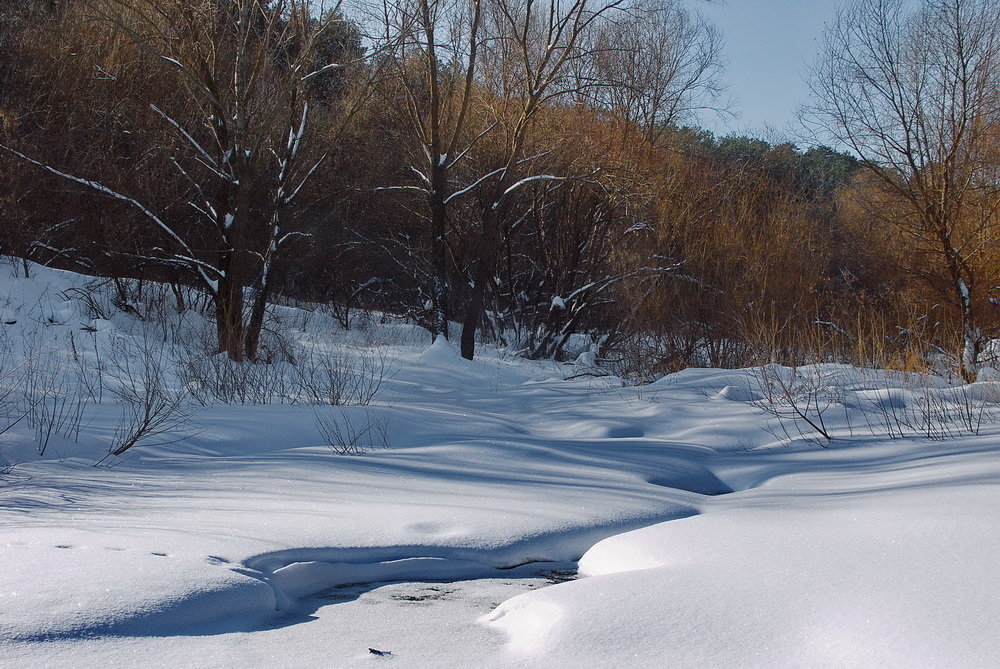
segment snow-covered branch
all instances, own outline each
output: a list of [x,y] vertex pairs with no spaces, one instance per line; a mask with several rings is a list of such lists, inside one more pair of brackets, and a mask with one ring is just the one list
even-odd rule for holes
[[[34,159],[6,145],[0,144],[0,148],[27,162],[40,168],[52,174],[89,188],[99,193],[117,200],[127,203],[138,211],[166,236],[180,246],[187,255],[188,259],[193,260],[195,254],[184,240],[168,225],[158,216],[137,200],[114,190],[98,182],[79,177],[62,171]],[[213,284],[205,273],[203,263],[192,263],[195,269],[208,287]]]

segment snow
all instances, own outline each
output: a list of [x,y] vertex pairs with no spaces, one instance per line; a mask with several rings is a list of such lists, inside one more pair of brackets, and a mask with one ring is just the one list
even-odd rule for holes
[[[1000,653],[1000,429],[996,424],[997,381],[990,373],[971,386],[838,366],[777,370],[786,379],[802,373],[838,390],[826,418],[835,437],[825,448],[808,439],[779,439],[775,416],[762,411],[760,370],[686,370],[640,388],[578,372],[578,367],[495,356],[468,362],[442,337],[428,345],[427,334],[404,324],[376,321],[346,333],[324,317],[281,306],[274,310],[308,345],[356,355],[360,344],[372,346],[389,361],[382,389],[369,407],[328,407],[356,420],[383,419],[390,448],[337,457],[322,440],[311,405],[197,406],[191,430],[177,444],[137,447],[108,467],[90,466],[105,455],[120,412],[110,399],[90,406],[78,441],[58,436],[40,457],[31,430],[21,424],[0,436],[0,459],[21,462],[0,480],[0,665],[15,667],[179,666],[355,667],[382,661],[401,667],[716,666],[767,667],[991,667]],[[133,316],[117,312],[97,321],[72,295],[88,278],[33,266],[31,279],[13,277],[4,265],[0,269],[0,314],[11,351],[66,348],[71,334],[86,357],[141,330]],[[984,411],[981,434],[951,426],[945,438],[889,438],[876,417],[916,412],[929,396],[941,404]]]
[[713,397],[718,400],[727,400],[744,402],[749,401],[756,401],[762,399],[760,395],[747,386],[739,386],[727,385],[719,391]]
[[835,667],[992,666],[1000,645],[996,635],[997,585],[996,562],[988,557],[1000,547],[995,522],[999,505],[995,487],[970,483],[955,490],[888,490],[874,480],[862,495],[836,503],[815,501],[815,487],[767,507],[734,508],[662,524],[606,539],[586,553],[579,564],[585,579],[513,598],[487,617],[487,623],[517,637],[519,626],[542,615],[558,621],[547,632],[545,642],[532,648],[531,663],[605,666],[626,657],[639,666],[700,666]]

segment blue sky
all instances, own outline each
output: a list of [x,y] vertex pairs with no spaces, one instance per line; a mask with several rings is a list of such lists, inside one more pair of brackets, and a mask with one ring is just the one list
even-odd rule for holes
[[735,120],[705,115],[700,123],[720,134],[746,131],[758,135],[765,134],[769,126],[783,135],[795,133],[795,110],[808,99],[807,74],[819,47],[825,24],[833,18],[840,3],[836,0],[715,0],[709,3],[699,0],[690,0],[692,6],[712,20],[723,32],[726,53],[729,63],[723,76],[729,95],[734,101],[733,110],[741,116]]

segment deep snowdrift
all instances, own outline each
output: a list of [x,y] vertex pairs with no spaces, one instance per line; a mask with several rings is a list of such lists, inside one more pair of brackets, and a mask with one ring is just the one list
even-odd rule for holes
[[[375,404],[324,410],[379,423],[392,447],[350,457],[333,455],[317,427],[314,406],[280,404],[196,407],[182,442],[137,448],[97,469],[120,417],[112,400],[89,406],[77,440],[56,436],[40,457],[32,430],[20,424],[0,437],[0,454],[21,463],[0,480],[0,664],[7,666],[356,666],[388,660],[399,666],[815,666],[995,666],[1000,652],[1000,449],[989,383],[962,390],[892,374],[825,367],[797,371],[829,400],[824,417],[836,438],[829,445],[796,425],[784,442],[786,411],[762,412],[761,371],[686,370],[645,388],[628,388],[613,379],[576,378],[563,366],[498,358],[464,362],[445,341],[430,344],[420,332],[391,322],[345,333],[321,316],[279,311],[301,342],[352,356],[364,342],[389,361]],[[96,357],[115,338],[139,336],[135,318],[118,312],[95,323],[70,290],[88,279],[37,267],[31,279],[16,279],[1,267],[0,299],[9,349],[77,350]],[[922,439],[915,418],[931,392],[972,397],[947,406],[983,412],[980,436],[956,424]],[[910,424],[898,439],[889,419]],[[579,560],[580,578],[567,580]]]

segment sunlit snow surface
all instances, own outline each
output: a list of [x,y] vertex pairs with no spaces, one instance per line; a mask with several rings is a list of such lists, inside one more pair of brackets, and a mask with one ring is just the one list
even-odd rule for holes
[[[411,667],[997,667],[1000,654],[1000,429],[986,423],[981,434],[939,441],[876,438],[860,429],[859,406],[909,401],[890,375],[845,371],[845,405],[828,416],[838,435],[829,449],[812,442],[775,443],[774,420],[751,405],[753,371],[688,370],[642,388],[623,388],[617,380],[579,376],[573,367],[497,358],[463,362],[445,341],[430,347],[421,332],[391,324],[348,333],[309,331],[320,345],[338,347],[375,342],[388,357],[389,376],[372,411],[385,412],[391,449],[337,457],[320,440],[310,406],[211,406],[196,412],[193,436],[179,444],[142,448],[110,469],[90,466],[104,454],[118,414],[114,406],[95,406],[80,442],[54,441],[43,458],[34,457],[31,431],[18,427],[0,438],[4,458],[22,461],[0,483],[0,666],[351,667],[384,665]],[[0,301],[6,337],[17,337],[33,322],[58,344],[88,320],[62,292],[85,278],[37,268],[33,279],[15,279],[1,266]],[[95,337],[128,330],[125,315],[97,326]]]

